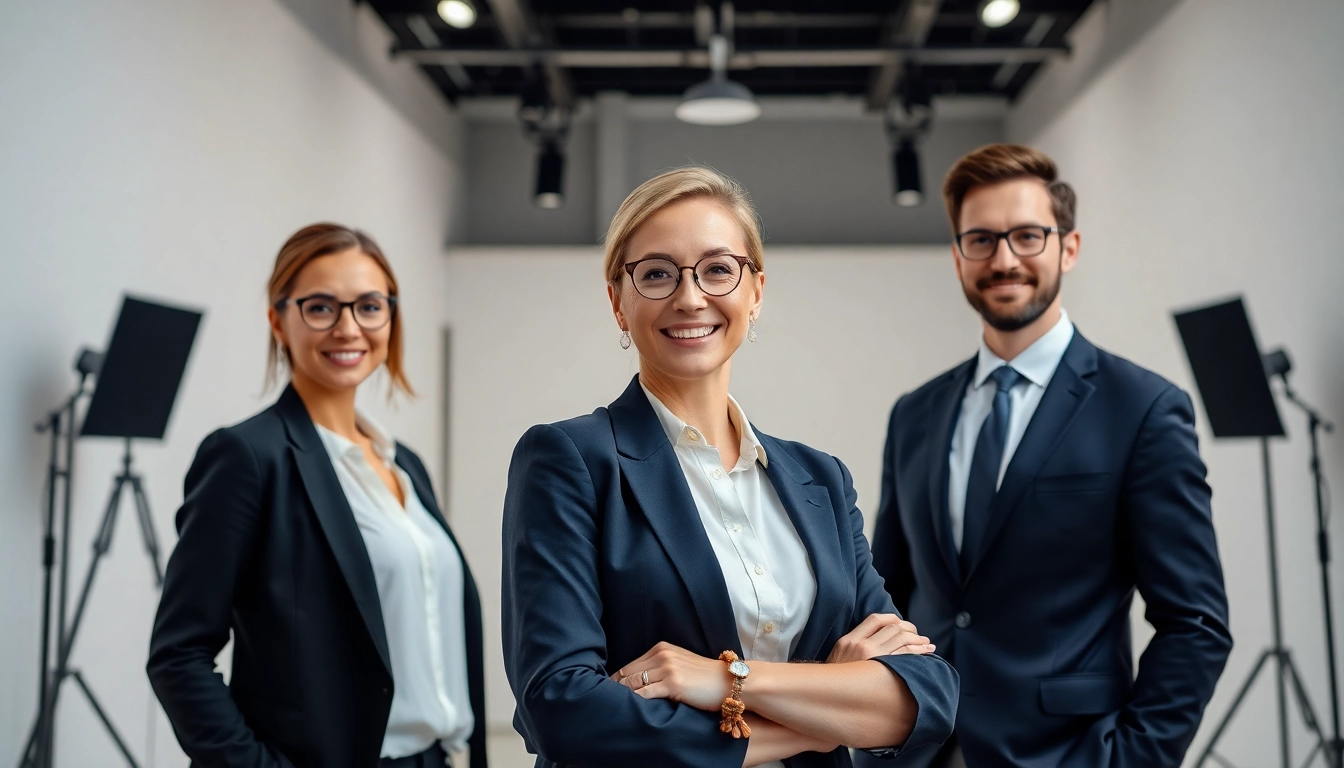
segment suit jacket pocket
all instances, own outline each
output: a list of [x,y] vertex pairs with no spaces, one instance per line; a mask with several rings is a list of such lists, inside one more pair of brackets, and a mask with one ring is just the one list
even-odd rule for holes
[[1043,476],[1035,478],[1034,489],[1037,494],[1075,494],[1104,492],[1109,488],[1112,474],[1104,472],[1086,473]]
[[1044,713],[1056,715],[1103,715],[1120,709],[1128,698],[1131,682],[1123,676],[1095,674],[1073,674],[1040,679],[1041,705]]

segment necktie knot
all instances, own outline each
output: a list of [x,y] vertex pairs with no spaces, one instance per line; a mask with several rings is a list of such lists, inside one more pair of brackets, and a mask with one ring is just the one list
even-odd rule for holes
[[990,378],[994,380],[998,392],[1005,393],[1009,391],[1023,378],[1022,375],[1009,365],[1005,365],[996,369],[990,374]]

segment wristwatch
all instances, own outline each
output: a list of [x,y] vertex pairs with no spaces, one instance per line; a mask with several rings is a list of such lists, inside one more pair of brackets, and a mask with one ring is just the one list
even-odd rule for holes
[[728,666],[729,672],[736,678],[735,689],[740,692],[741,681],[748,677],[750,670],[749,665],[743,660],[739,658],[731,662]]

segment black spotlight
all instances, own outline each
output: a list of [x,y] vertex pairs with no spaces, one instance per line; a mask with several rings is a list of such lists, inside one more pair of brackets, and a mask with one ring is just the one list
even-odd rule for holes
[[552,140],[543,141],[538,159],[534,203],[540,208],[550,210],[560,208],[564,203],[563,186],[564,156],[557,142]]
[[902,137],[892,156],[894,181],[893,200],[896,205],[903,207],[914,207],[923,203],[923,194],[918,154],[911,139]]

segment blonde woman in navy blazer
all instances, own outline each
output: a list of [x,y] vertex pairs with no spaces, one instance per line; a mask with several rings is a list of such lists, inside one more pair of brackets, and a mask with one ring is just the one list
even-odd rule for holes
[[[654,178],[629,195],[610,226],[606,243],[608,289],[623,344],[638,350],[641,372],[612,406],[573,420],[531,428],[518,443],[510,469],[503,524],[503,627],[506,670],[517,702],[515,725],[542,767],[565,765],[709,768],[850,766],[849,746],[899,758],[929,756],[950,734],[958,691],[957,676],[912,625],[900,619],[872,566],[850,475],[835,457],[757,432],[728,392],[731,357],[746,338],[753,338],[764,289],[761,241],[754,211],[738,185],[708,168],[684,168]],[[746,712],[738,722],[723,704],[735,696]]]

